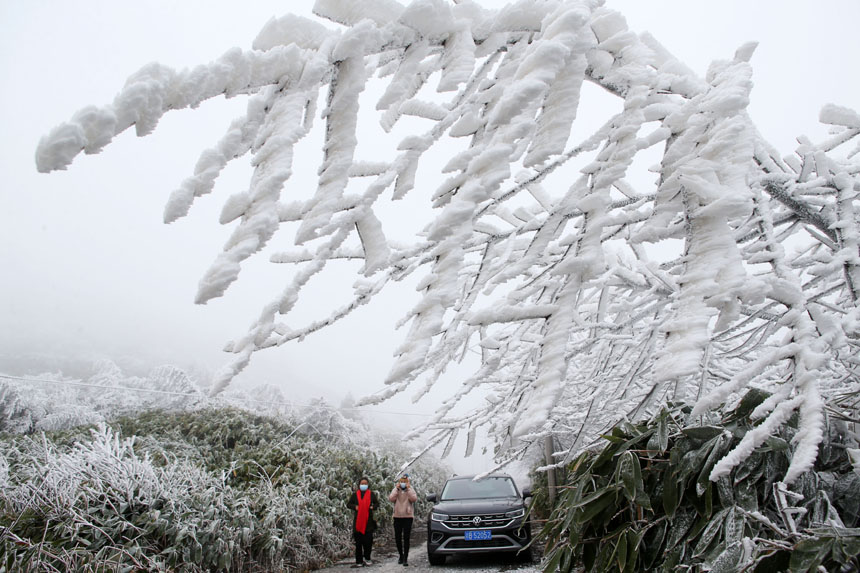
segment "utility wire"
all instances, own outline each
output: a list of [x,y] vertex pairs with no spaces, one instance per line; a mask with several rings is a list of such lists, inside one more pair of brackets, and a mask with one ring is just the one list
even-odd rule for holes
[[[187,397],[194,397],[206,399],[205,395],[199,392],[185,393],[162,390],[121,386],[111,386],[86,383],[80,380],[73,380],[67,381],[15,376],[0,373],[0,378],[26,382],[39,382],[53,384],[113,390],[126,390],[130,391]],[[328,404],[304,402],[280,402],[257,400],[249,398],[240,398],[222,397],[222,399],[240,402],[247,402],[270,405],[279,405],[293,408],[299,406],[316,407],[331,410],[343,410],[383,414],[423,417],[430,417],[433,415],[411,412],[403,412],[379,410],[371,410],[354,407],[345,407],[339,408]]]
[[203,397],[201,393],[182,393],[162,390],[139,388],[120,386],[110,386],[85,383],[80,380],[74,380],[70,381],[20,377],[0,374],[0,378],[31,382],[40,382],[82,387],[125,390],[149,393],[153,393],[191,397],[196,396]]

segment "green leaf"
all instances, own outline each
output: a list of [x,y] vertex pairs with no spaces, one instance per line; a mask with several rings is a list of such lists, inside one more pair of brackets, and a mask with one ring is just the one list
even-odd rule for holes
[[620,444],[625,442],[626,438],[622,436],[618,436],[609,434],[601,434],[600,437],[605,440],[613,444]]
[[831,538],[812,538],[801,540],[793,549],[789,563],[789,567],[792,572],[800,572],[815,571],[824,561],[831,550],[833,541]]
[[590,571],[594,566],[596,560],[598,547],[596,543],[586,543],[582,545],[583,557],[583,564],[586,571]]
[[[576,521],[578,512],[573,508],[576,507],[572,504],[569,504],[565,506],[559,506],[559,508],[566,508],[567,514],[566,518],[562,521],[563,525],[559,528],[558,533],[571,529],[575,521]],[[574,530],[577,528],[573,528]]]
[[572,530],[571,529],[568,544],[571,547],[576,547],[581,539],[580,532],[580,528],[576,528]]
[[679,463],[678,476],[681,482],[682,486],[685,486],[691,476],[700,474],[703,465],[712,451],[719,438],[719,435],[703,443],[697,448],[691,450],[686,453]]
[[670,465],[677,472],[681,462],[689,451],[692,451],[694,448],[692,440],[682,435],[675,440],[669,453]]
[[658,436],[656,432],[650,436],[645,447],[646,451],[645,456],[649,458],[654,458],[663,455],[659,448]]
[[670,476],[664,481],[662,498],[664,511],[671,520],[673,518],[680,502],[680,497],[678,488],[678,484],[674,478]]
[[663,520],[644,532],[643,541],[642,567],[646,570],[651,570],[658,558],[663,552],[664,543],[669,524],[667,520]]
[[607,489],[601,497],[582,508],[582,512],[579,517],[579,523],[587,523],[604,510],[611,505],[616,502],[616,491]]
[[658,418],[657,438],[659,449],[661,453],[665,452],[668,448],[668,412],[664,409]]
[[844,560],[846,561],[859,555],[860,555],[860,534],[849,535],[845,535],[845,530],[839,530],[839,534],[834,545],[834,551],[837,545],[841,551]]
[[646,445],[651,436],[655,433],[655,429],[651,428],[639,427],[636,433],[622,445],[622,452],[634,446],[640,448],[645,445]]
[[558,568],[558,566],[568,546],[558,546],[551,551],[547,561],[543,568],[544,573],[554,573]]
[[730,507],[726,516],[724,537],[727,544],[739,543],[744,536],[746,520],[742,511],[738,511],[735,507]]
[[703,518],[696,521],[696,512],[692,510],[687,506],[682,506],[677,513],[667,533],[667,549],[671,550],[689,535],[689,539],[694,539],[708,521]]
[[723,428],[715,426],[689,426],[691,427],[682,428],[681,431],[684,435],[695,441],[702,443],[709,441],[723,433]]
[[576,560],[575,549],[574,551],[575,545],[571,545],[566,547],[564,551],[564,555],[561,562],[559,566],[560,571],[569,572],[572,568]]
[[850,471],[838,479],[833,488],[833,501],[840,509],[840,515],[845,523],[858,523],[860,520],[860,475],[852,471]]
[[767,438],[765,443],[774,451],[779,452],[785,452],[789,451],[790,447],[787,441],[783,439],[776,436],[771,436]]
[[592,464],[591,469],[593,473],[605,464],[612,459],[619,450],[620,444],[618,443],[609,443],[597,457]]
[[587,506],[594,501],[600,498],[605,494],[610,491],[614,492],[618,489],[614,486],[607,486],[596,490],[580,500],[574,504],[573,503],[569,508],[574,509]]
[[708,453],[707,457],[702,465],[697,481],[698,484],[703,487],[707,484],[711,483],[709,479],[710,474],[714,466],[718,460],[724,453],[727,447],[730,443],[730,437],[723,433],[712,440],[712,444]]
[[738,542],[729,545],[712,561],[710,573],[735,573],[738,569],[738,563],[743,554],[743,547],[739,540]]
[[661,568],[661,571],[668,572],[675,572],[677,567],[680,562],[682,555],[682,548],[678,547],[668,552],[664,561]]
[[731,481],[729,477],[723,476],[715,482],[718,494],[718,498],[721,506],[727,507],[735,504],[735,493],[731,486]]
[[701,500],[703,504],[702,510],[704,517],[710,517],[713,512],[713,486],[712,482],[708,481],[704,489],[704,491],[701,497]]
[[[654,511],[653,510],[651,502],[649,495],[645,491],[644,482],[640,473],[638,478],[636,482],[636,503],[640,506],[650,511]],[[637,466],[638,469],[638,463]]]
[[736,485],[748,479],[755,481],[762,475],[764,470],[763,466],[764,456],[760,451],[755,451],[743,461],[742,461],[734,471],[734,484]]
[[770,393],[763,391],[759,389],[753,388],[746,393],[742,398],[730,418],[735,420],[746,419],[752,411],[769,397]]
[[812,505],[811,518],[812,523],[828,523],[835,518],[839,519],[838,512],[834,509],[826,492],[822,490],[819,490],[816,495],[815,501]]
[[625,495],[629,501],[634,502],[636,498],[637,484],[641,484],[641,470],[638,458],[633,452],[628,451],[621,454],[618,463],[618,472],[623,490]]
[[632,573],[635,569],[636,564],[640,553],[641,542],[645,532],[643,531],[635,531],[631,529],[626,532],[627,542],[627,555],[626,564],[623,569],[623,573]]
[[750,480],[746,480],[735,486],[734,494],[737,505],[749,512],[758,511],[759,507],[758,502],[758,497],[757,484]]
[[693,551],[693,557],[700,557],[706,552],[724,527],[724,520],[727,510],[722,510],[711,518],[701,535]]
[[627,557],[627,539],[626,535],[622,532],[617,541],[615,551],[615,557],[618,564],[619,571],[620,569],[622,572],[626,565]]
[[598,548],[597,556],[596,556],[594,568],[598,571],[611,571],[615,569],[615,562],[616,544],[604,541]]

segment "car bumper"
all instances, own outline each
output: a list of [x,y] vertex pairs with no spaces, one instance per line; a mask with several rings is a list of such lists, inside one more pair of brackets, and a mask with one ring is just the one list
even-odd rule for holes
[[492,538],[488,540],[466,540],[464,530],[454,531],[447,528],[431,528],[428,532],[427,548],[430,553],[442,555],[448,555],[472,553],[507,552],[520,552],[531,540],[530,528],[526,524],[521,527],[517,525],[516,527],[492,530]]

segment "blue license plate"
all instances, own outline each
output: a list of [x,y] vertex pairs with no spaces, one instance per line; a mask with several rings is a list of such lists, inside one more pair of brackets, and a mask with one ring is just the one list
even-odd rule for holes
[[469,541],[474,540],[488,540],[492,539],[492,532],[489,530],[474,530],[464,532],[464,536],[465,540]]

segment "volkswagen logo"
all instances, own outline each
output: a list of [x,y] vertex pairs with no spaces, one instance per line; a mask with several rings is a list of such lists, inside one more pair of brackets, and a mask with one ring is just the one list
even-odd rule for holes
[[482,519],[480,516],[475,516],[472,521],[473,523],[476,527],[480,526]]

